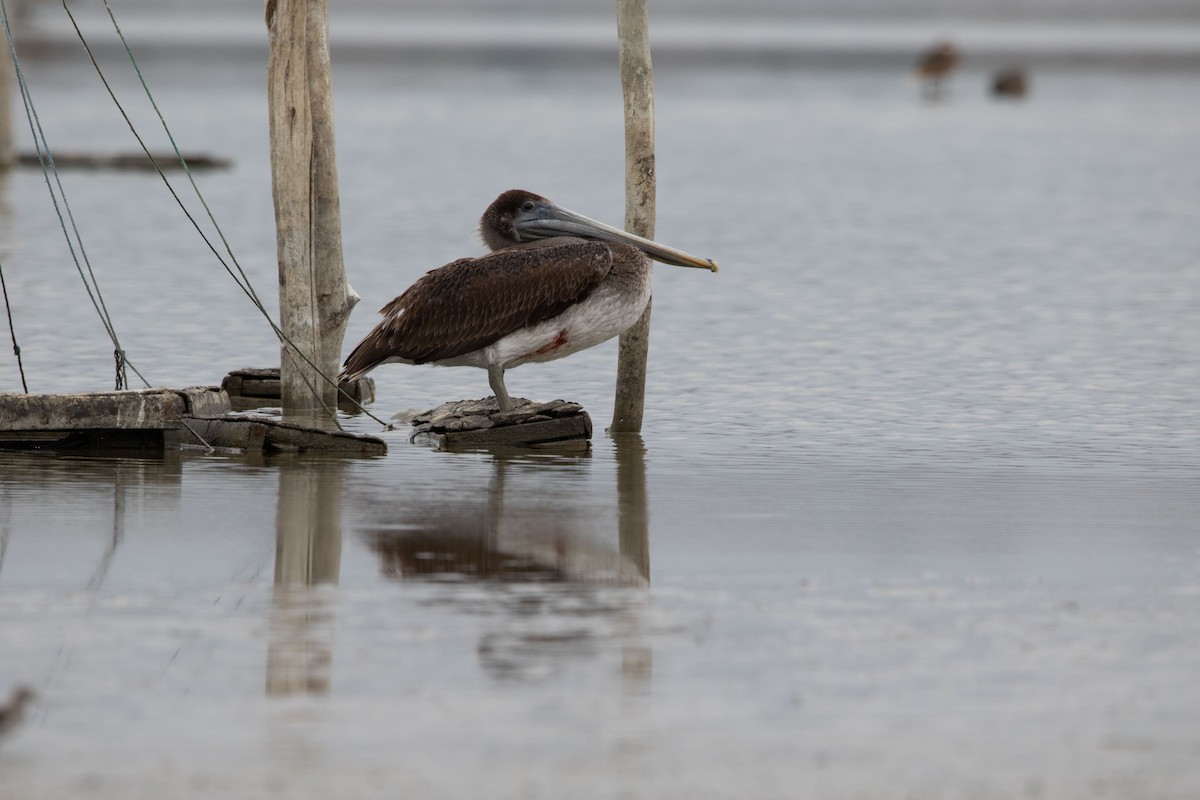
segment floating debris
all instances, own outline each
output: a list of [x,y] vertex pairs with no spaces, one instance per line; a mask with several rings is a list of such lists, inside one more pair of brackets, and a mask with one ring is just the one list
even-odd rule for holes
[[561,400],[537,403],[521,398],[513,398],[512,410],[502,410],[496,396],[478,400],[452,401],[423,412],[404,412],[393,418],[400,422],[410,422],[413,428],[409,441],[431,444],[439,450],[508,447],[566,450],[587,450],[592,432],[591,419],[580,404]]
[[[74,152],[60,153],[56,152],[53,157],[55,167],[62,169],[80,169],[155,170],[155,163],[161,170],[181,169],[180,157],[173,152],[152,153],[149,157],[145,152],[118,153],[112,154]],[[183,157],[189,169],[227,169],[232,165],[229,159],[198,153],[184,153]],[[42,162],[42,157],[35,153],[19,153],[16,160],[19,165],[38,167]]]
[[1029,82],[1026,72],[1019,68],[1014,67],[999,71],[994,75],[991,88],[994,96],[1007,99],[1020,99],[1025,97],[1029,88]]
[[13,691],[12,698],[8,704],[0,707],[0,739],[5,737],[24,720],[26,706],[34,700],[35,692],[27,686],[20,686]]

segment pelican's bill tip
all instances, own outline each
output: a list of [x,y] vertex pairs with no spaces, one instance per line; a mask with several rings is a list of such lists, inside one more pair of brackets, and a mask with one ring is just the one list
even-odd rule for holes
[[710,266],[710,271],[714,273],[719,272],[719,265],[715,260],[711,259],[707,259]]

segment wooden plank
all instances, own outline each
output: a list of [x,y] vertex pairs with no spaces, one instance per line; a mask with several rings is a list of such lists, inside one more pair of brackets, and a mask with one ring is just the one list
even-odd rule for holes
[[279,399],[281,395],[281,381],[277,378],[273,379],[258,379],[242,378],[240,395],[247,397],[253,397]]
[[[279,368],[244,368],[228,373],[222,381],[221,387],[229,394],[233,410],[241,411],[281,405],[281,384]],[[373,378],[365,377],[350,383],[341,384],[338,396],[338,408],[351,413],[359,411],[359,404],[365,405],[375,401]],[[344,397],[343,392],[350,397]]]
[[267,418],[263,420],[267,427],[267,449],[272,450],[283,450],[301,452],[328,452],[352,455],[375,456],[385,455],[387,450],[386,443],[377,437],[340,431],[325,431],[294,424],[279,420]]
[[260,453],[264,450],[266,438],[266,427],[251,420],[241,420],[234,418],[197,418],[186,420],[186,424],[180,432],[182,444],[235,450],[252,453]]
[[481,447],[542,447],[578,440],[585,449],[592,434],[591,417],[585,412],[572,416],[476,430],[450,431],[440,434],[439,447],[446,449]]
[[330,431],[317,429],[267,416],[242,414],[211,418],[185,418],[187,424],[180,433],[183,443],[233,449],[249,452],[318,452],[345,455],[378,456],[385,455],[387,451],[386,443],[377,437],[336,430]]
[[243,368],[229,372],[227,378],[238,378],[279,379],[281,370],[277,367],[269,367],[267,368]]
[[414,426],[410,441],[431,444],[439,449],[506,448],[543,448],[587,450],[592,432],[591,418],[579,404],[560,400],[536,403],[520,398],[514,398],[515,407],[508,411],[501,411],[495,398],[453,401],[426,411],[404,416]]

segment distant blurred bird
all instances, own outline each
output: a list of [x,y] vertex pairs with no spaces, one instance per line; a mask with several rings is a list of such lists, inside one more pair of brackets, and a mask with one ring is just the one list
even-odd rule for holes
[[922,90],[925,97],[932,100],[941,99],[942,82],[958,65],[961,59],[959,51],[948,41],[942,41],[935,44],[918,58],[916,65],[916,72],[918,77],[922,82]]
[[26,706],[34,699],[35,695],[33,690],[22,685],[13,691],[12,698],[8,704],[0,707],[0,738],[4,737],[20,724],[24,718]]
[[992,85],[992,94],[996,97],[1018,99],[1024,97],[1028,91],[1028,79],[1024,70],[1016,67],[1012,67],[999,71],[994,75]]

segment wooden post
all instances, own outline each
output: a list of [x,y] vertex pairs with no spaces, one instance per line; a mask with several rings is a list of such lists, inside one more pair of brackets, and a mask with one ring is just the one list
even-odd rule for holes
[[[281,327],[286,337],[329,378],[336,376],[346,324],[350,312],[359,299],[346,281],[342,254],[326,0],[267,0],[266,19],[270,42],[268,89],[272,183],[276,219]],[[336,387],[320,375],[285,342],[281,346],[281,398],[285,414],[336,409]]]
[[[654,138],[653,78],[648,28],[647,0],[617,0],[617,12],[620,72],[624,99],[626,168],[625,186],[626,196],[625,226],[628,231],[646,238],[654,237],[656,196]],[[610,431],[614,433],[639,433],[642,428],[651,308],[649,302],[640,320],[620,337],[614,413]]]

